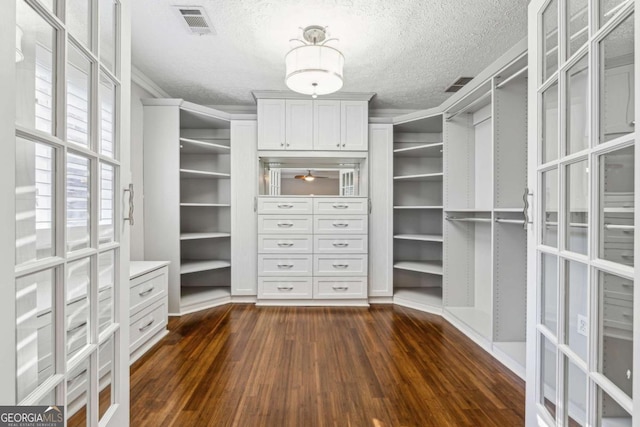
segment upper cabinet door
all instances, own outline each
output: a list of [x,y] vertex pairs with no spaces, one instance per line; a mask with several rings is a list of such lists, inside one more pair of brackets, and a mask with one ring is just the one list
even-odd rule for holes
[[313,148],[316,150],[341,150],[341,101],[337,100],[315,100],[313,103],[314,129],[313,138]]
[[341,101],[341,149],[353,151],[368,151],[368,101]]
[[285,100],[286,110],[286,149],[291,150],[313,150],[313,104],[312,100]]
[[258,150],[284,150],[286,142],[285,131],[285,100],[265,99],[258,99]]

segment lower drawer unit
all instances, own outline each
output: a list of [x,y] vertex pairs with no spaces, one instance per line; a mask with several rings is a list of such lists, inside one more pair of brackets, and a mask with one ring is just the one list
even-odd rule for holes
[[367,277],[315,277],[313,281],[314,283],[313,290],[314,298],[323,299],[359,299],[367,297]]
[[311,299],[313,296],[312,285],[312,281],[311,277],[260,277],[258,280],[258,298],[265,299]]
[[130,327],[130,352],[135,351],[141,345],[148,340],[155,334],[166,327],[167,321],[167,306],[164,300],[154,304],[143,310],[131,318]]
[[312,255],[273,254],[275,255],[259,255],[258,260],[258,276],[310,276],[312,273]]
[[367,255],[314,255],[314,276],[366,276],[368,271]]

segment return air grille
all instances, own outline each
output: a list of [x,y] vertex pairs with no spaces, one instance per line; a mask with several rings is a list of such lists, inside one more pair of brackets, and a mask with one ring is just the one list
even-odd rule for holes
[[215,34],[214,29],[203,7],[191,6],[187,7],[183,6],[175,6],[180,16],[188,31],[192,34],[204,35],[207,34]]
[[453,83],[448,87],[445,90],[445,92],[456,92],[458,91],[473,79],[472,77],[460,77]]

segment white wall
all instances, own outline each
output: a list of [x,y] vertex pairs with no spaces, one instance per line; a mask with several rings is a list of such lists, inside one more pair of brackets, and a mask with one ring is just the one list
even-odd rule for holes
[[130,256],[131,260],[144,260],[144,208],[143,197],[144,193],[143,170],[143,107],[141,99],[148,98],[153,98],[155,96],[137,84],[132,82],[131,91],[131,144],[130,148],[131,158],[131,174],[135,192],[135,200],[134,198],[135,210],[134,216],[135,224],[131,228],[130,251]]

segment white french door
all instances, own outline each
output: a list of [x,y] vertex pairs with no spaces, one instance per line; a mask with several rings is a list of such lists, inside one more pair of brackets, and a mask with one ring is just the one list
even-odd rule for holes
[[640,239],[635,227],[638,217],[635,209],[638,199],[635,190],[638,179],[635,166],[639,151],[635,139],[638,32],[635,0],[532,0],[529,7],[529,184],[533,197],[532,224],[529,228],[528,269],[528,301],[527,424],[556,426],[640,426],[639,390],[640,376],[634,370],[639,361],[638,341],[640,296],[635,286],[637,275],[635,255]]
[[[128,223],[122,219],[128,202],[122,191],[129,179],[129,108],[130,52],[129,5],[127,0],[11,0],[4,4],[0,24],[4,29],[0,54],[1,67],[11,70],[11,84],[3,80],[1,108],[8,111],[7,99],[14,104],[15,113],[11,125],[12,139],[3,141],[3,154],[12,153],[1,161],[14,175],[3,187],[3,193],[13,183],[12,220],[2,214],[3,226],[14,243],[11,252],[5,244],[1,249],[13,262],[12,273],[0,295],[9,314],[3,318],[2,334],[5,339],[1,358],[8,363],[2,372],[1,405],[65,405],[67,426],[122,426],[128,424],[129,411],[128,372]],[[15,58],[2,54],[15,46]],[[5,137],[8,123],[0,122],[0,130]],[[7,271],[0,266],[0,276],[4,279]]]

